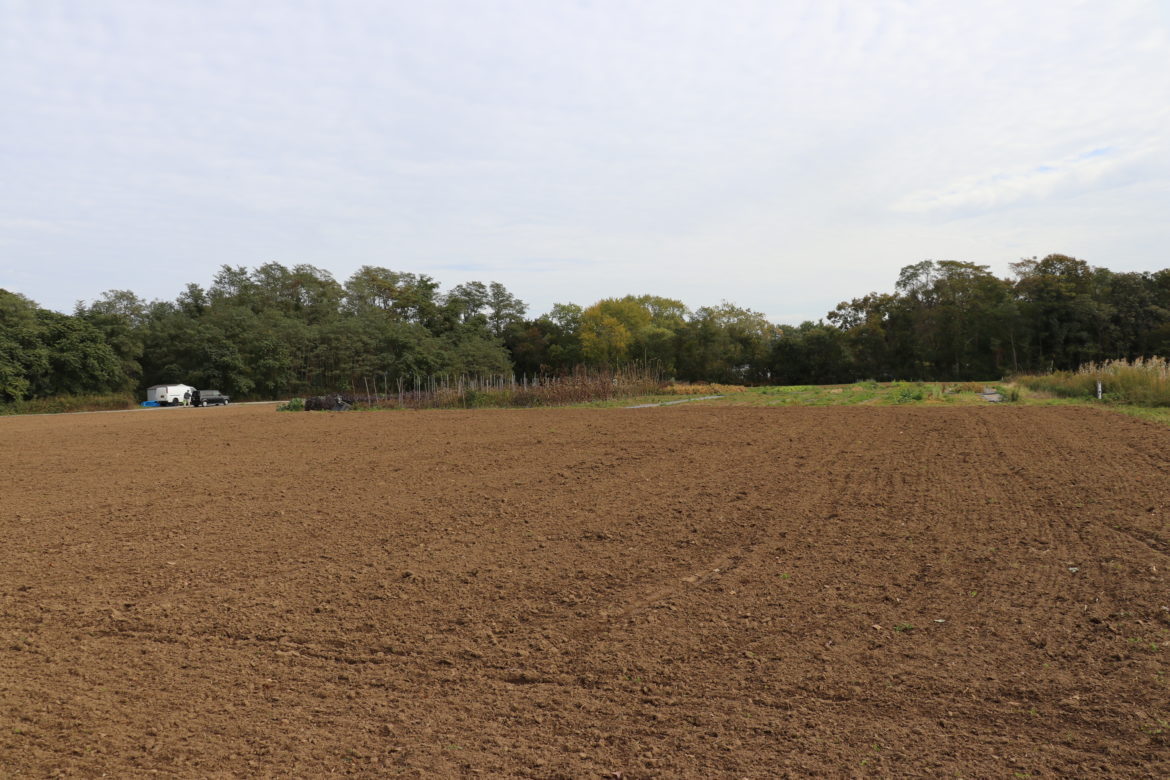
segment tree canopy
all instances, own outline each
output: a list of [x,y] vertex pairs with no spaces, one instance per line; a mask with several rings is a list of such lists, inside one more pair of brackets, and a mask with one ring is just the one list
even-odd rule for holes
[[1170,354],[1170,271],[1117,273],[1062,254],[1014,262],[1012,278],[999,278],[982,265],[957,260],[926,260],[903,267],[891,292],[873,292],[841,303],[822,320],[793,326],[770,323],[764,315],[724,302],[691,310],[679,300],[646,294],[603,299],[586,306],[562,302],[532,318],[526,304],[497,282],[466,282],[445,290],[429,276],[365,265],[342,283],[316,266],[266,263],[252,269],[222,265],[207,289],[191,282],[171,301],[145,301],[129,290],[109,290],[68,315],[42,309],[21,294],[0,289],[0,403],[53,395],[139,391],[152,384],[180,382],[219,389],[239,397],[276,397],[395,383],[438,374],[559,373],[583,364],[613,367],[639,361],[681,380],[789,384],[849,382],[860,379],[974,380],[995,378],[1015,372],[1072,369],[1085,361]]

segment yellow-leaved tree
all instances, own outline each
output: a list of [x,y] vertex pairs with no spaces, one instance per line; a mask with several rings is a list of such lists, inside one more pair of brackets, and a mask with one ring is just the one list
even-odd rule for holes
[[643,295],[601,300],[583,311],[581,322],[581,340],[583,355],[590,364],[614,367],[636,361],[648,364],[656,364],[666,371],[673,371],[677,340],[685,327],[686,307],[679,301],[655,296]]

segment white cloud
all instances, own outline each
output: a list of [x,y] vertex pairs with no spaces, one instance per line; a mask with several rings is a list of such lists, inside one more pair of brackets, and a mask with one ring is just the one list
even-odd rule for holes
[[921,214],[940,213],[947,216],[966,215],[1008,207],[1017,207],[1052,198],[1071,198],[1113,187],[1136,183],[1153,174],[1165,176],[1166,171],[1155,164],[1159,158],[1155,149],[1121,150],[1105,147],[1057,160],[1047,161],[1029,168],[997,172],[992,175],[960,179],[942,190],[913,193],[894,205],[894,210]]

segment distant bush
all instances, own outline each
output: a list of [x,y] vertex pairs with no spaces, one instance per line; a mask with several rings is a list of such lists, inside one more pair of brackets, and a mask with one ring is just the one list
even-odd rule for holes
[[301,398],[293,398],[285,403],[277,406],[277,411],[305,411],[305,401]]

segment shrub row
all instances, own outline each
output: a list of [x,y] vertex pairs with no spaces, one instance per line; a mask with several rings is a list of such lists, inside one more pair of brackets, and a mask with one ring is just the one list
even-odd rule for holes
[[133,396],[128,394],[82,395],[76,396],[64,395],[18,401],[0,405],[0,415],[65,413],[70,412],[123,410],[132,408],[137,405]]
[[512,376],[470,377],[432,377],[414,382],[412,388],[400,387],[397,392],[377,393],[334,393],[303,399],[294,399],[279,409],[313,411],[381,408],[386,409],[521,407],[556,406],[660,393],[664,392],[664,383],[654,371],[637,366],[621,370],[579,370],[559,376],[518,379]]

